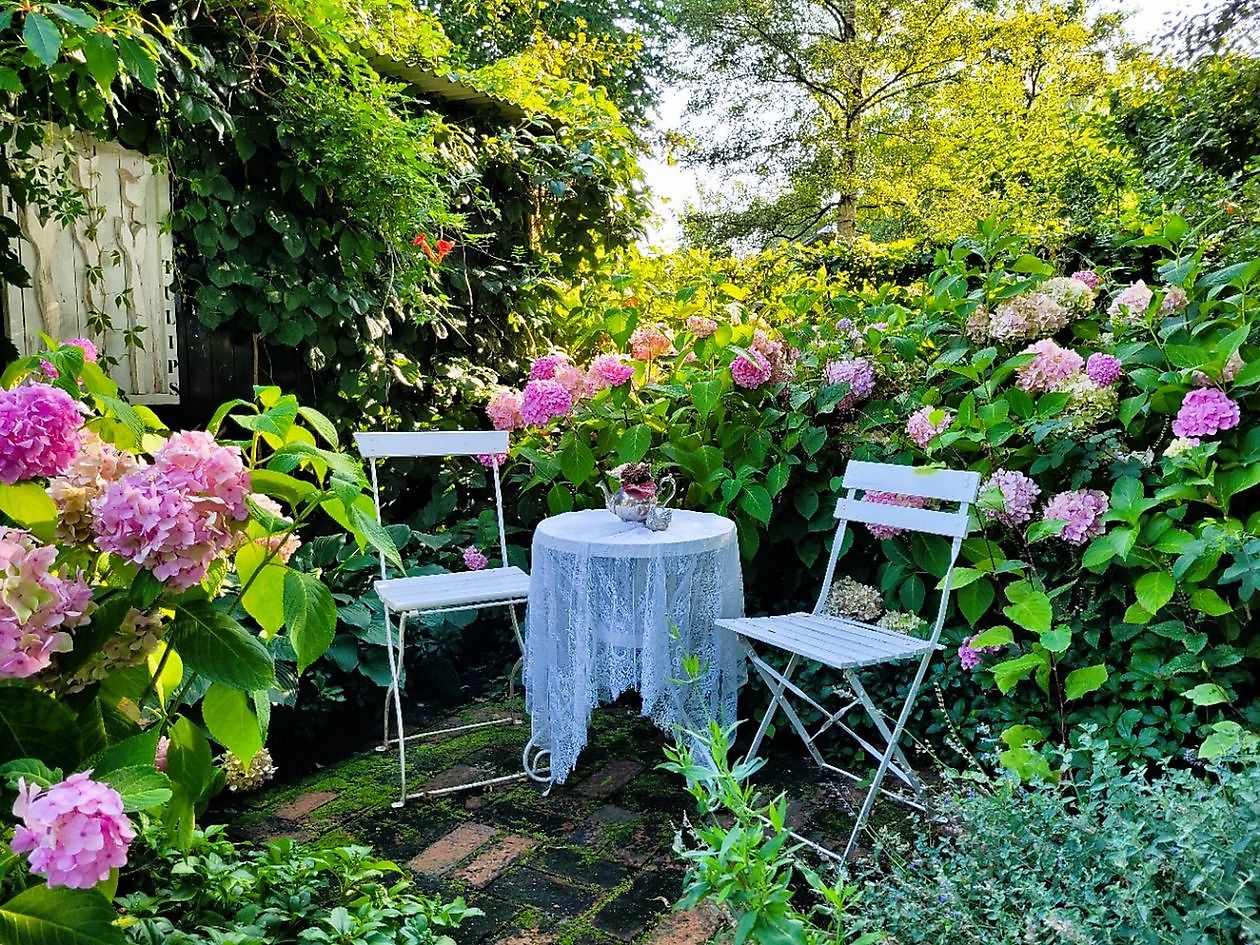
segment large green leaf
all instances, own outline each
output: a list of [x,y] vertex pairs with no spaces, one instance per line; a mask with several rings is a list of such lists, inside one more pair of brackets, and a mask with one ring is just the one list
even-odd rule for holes
[[1012,602],[1003,608],[1003,613],[1019,626],[1038,634],[1049,632],[1052,623],[1053,613],[1051,601],[1045,593],[1039,590],[1029,581],[1022,580],[1013,583],[1006,590],[1006,597]]
[[1067,676],[1064,683],[1064,694],[1067,699],[1077,699],[1100,688],[1109,676],[1107,668],[1102,663],[1072,670]]
[[240,597],[242,606],[266,633],[269,638],[283,626],[285,621],[283,598],[286,574],[291,570],[285,566],[274,556],[264,564],[269,550],[256,542],[246,542],[235,554],[234,563],[245,592]]
[[72,768],[79,762],[81,753],[78,725],[75,717],[66,706],[39,690],[14,687],[0,688],[0,758],[8,759],[26,757],[39,759],[51,767]]
[[125,941],[122,932],[114,923],[117,916],[109,899],[96,890],[88,889],[51,888],[43,884],[28,889],[0,905],[0,941],[7,945],[124,945]]
[[94,776],[115,788],[122,798],[124,810],[131,812],[147,810],[165,803],[171,798],[172,794],[169,777],[155,768],[151,759],[149,764],[118,768],[106,773],[94,772]]
[[253,690],[269,688],[275,681],[273,659],[265,645],[234,619],[205,601],[191,601],[177,606],[168,639],[187,667],[214,682],[236,689]]
[[84,768],[92,768],[97,775],[103,775],[115,770],[143,765],[152,765],[155,759],[157,743],[161,734],[160,726],[153,726],[149,730],[122,740],[95,754],[84,764]]
[[640,423],[628,427],[623,433],[617,443],[617,456],[623,462],[637,462],[647,455],[652,443],[652,431],[646,424]]
[[212,737],[236,756],[247,767],[263,744],[263,738],[259,721],[243,692],[213,684],[205,695],[202,704],[203,720]]
[[19,525],[34,532],[42,538],[50,539],[57,519],[57,507],[46,491],[33,481],[7,485],[0,485],[0,511],[7,515]]
[[559,456],[562,471],[567,479],[575,485],[580,486],[592,475],[595,469],[595,458],[593,452],[580,436],[571,434],[565,437],[566,442],[562,445]]
[[62,43],[62,35],[57,26],[47,17],[40,13],[31,12],[26,14],[23,30],[23,39],[25,44],[40,62],[47,66],[52,66],[57,60]]
[[772,500],[766,488],[758,484],[748,484],[739,498],[739,507],[753,518],[764,524],[769,524],[772,511]]
[[290,570],[285,575],[283,589],[283,607],[289,641],[296,654],[300,674],[326,651],[334,636],[337,617],[336,604],[329,589],[314,575]]
[[960,610],[973,628],[992,605],[995,598],[995,590],[992,581],[987,578],[981,578],[964,586],[957,591],[957,599]]
[[691,385],[691,392],[694,405],[701,418],[707,418],[720,400],[723,387],[722,380],[697,381]]
[[1163,571],[1145,573],[1136,581],[1135,588],[1138,602],[1142,609],[1151,615],[1155,614],[1170,601],[1176,589],[1176,583],[1171,574]]

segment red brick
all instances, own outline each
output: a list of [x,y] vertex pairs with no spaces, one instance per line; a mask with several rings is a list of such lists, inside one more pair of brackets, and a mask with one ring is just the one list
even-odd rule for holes
[[721,918],[715,910],[705,905],[692,909],[672,913],[653,930],[647,941],[647,945],[703,945],[711,940],[721,924]]
[[497,877],[517,860],[537,847],[537,840],[510,833],[485,850],[455,874],[453,878],[466,882],[476,888],[482,888]]
[[440,876],[474,853],[492,839],[498,832],[492,827],[475,823],[467,823],[458,827],[431,845],[411,860],[408,865],[413,871],[431,876]]
[[316,809],[337,797],[337,792],[329,791],[304,793],[290,803],[282,806],[276,810],[275,816],[283,820],[296,821],[306,816]]
[[629,782],[642,771],[642,765],[628,760],[619,760],[610,763],[598,772],[577,786],[576,792],[594,798],[606,798]]

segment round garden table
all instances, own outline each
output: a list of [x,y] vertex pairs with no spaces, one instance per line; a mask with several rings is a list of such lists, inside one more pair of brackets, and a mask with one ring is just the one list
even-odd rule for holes
[[720,515],[674,509],[670,527],[661,533],[623,521],[604,509],[571,512],[543,520],[534,533],[525,639],[524,682],[533,735],[526,756],[527,771],[545,767],[530,760],[530,752],[549,755],[550,781],[564,783],[587,741],[587,729],[593,709],[634,688],[642,695],[642,712],[667,733],[706,725],[710,719],[727,725],[735,721],[737,690],[747,677],[744,658],[734,635],[717,632],[715,620],[743,615],[743,588],[735,523]]

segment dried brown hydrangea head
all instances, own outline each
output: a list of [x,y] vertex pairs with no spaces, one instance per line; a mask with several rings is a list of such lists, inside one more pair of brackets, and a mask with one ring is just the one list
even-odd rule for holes
[[653,477],[650,465],[646,462],[641,461],[626,464],[619,468],[617,473],[619,481],[623,486],[636,485],[644,485],[653,481]]

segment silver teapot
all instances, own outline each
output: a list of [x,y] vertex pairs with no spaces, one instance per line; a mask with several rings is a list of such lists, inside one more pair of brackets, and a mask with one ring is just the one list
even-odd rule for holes
[[[597,484],[605,498],[607,510],[626,522],[643,524],[648,522],[650,514],[671,501],[676,491],[676,483],[672,475],[666,475],[659,481],[656,495],[648,498],[636,498],[621,488],[612,493],[602,481]],[[663,519],[668,525],[668,518],[657,515],[655,519]]]

